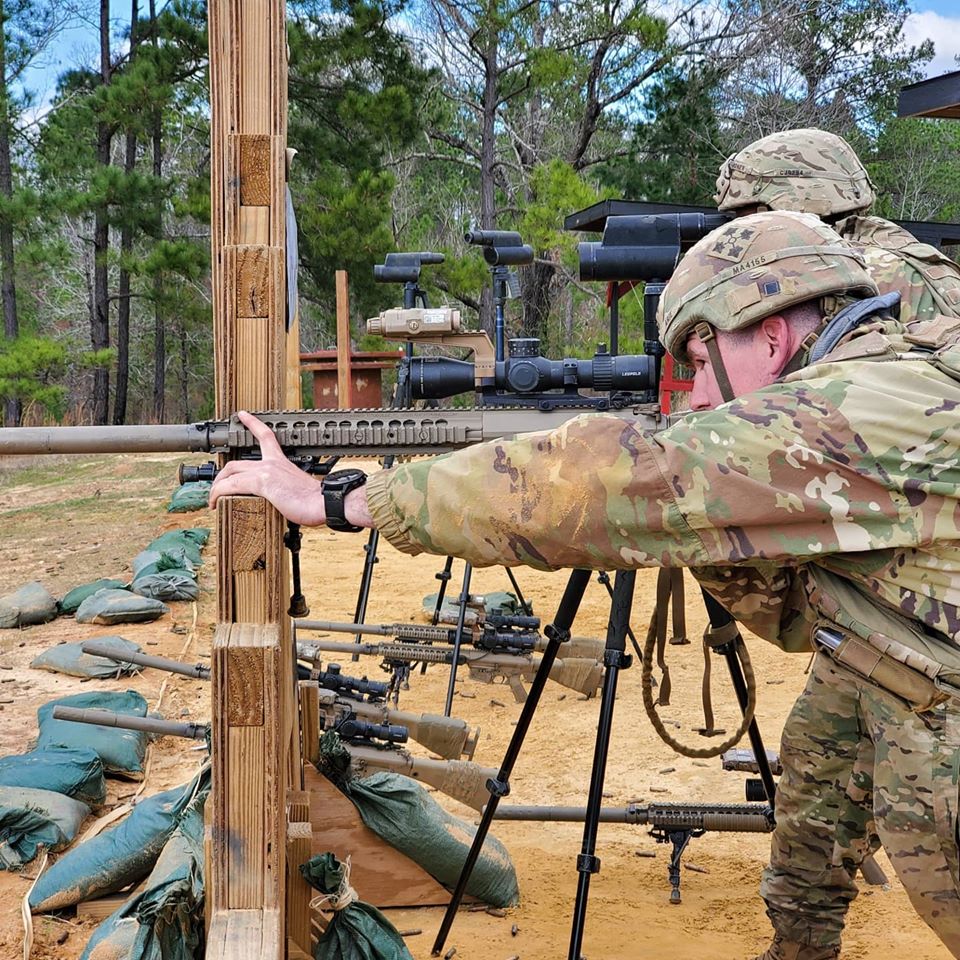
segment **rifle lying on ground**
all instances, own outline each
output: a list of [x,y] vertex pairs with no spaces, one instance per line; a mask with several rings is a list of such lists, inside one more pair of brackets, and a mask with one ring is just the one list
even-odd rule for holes
[[[407,730],[410,737],[441,757],[454,760],[462,755],[472,758],[480,731],[475,732],[461,719],[389,709],[383,701],[387,684],[341,675],[339,665],[331,664],[327,671],[317,670],[311,672],[310,678],[318,683],[320,711],[327,720],[326,727],[333,726],[344,717],[354,716],[381,724],[397,724]],[[82,647],[84,653],[107,658],[119,662],[154,668],[200,680],[210,681],[211,672],[209,667],[199,664],[191,666],[172,659],[134,652],[120,651],[106,643],[94,640],[85,642]],[[199,725],[181,725],[184,729]],[[153,732],[150,727],[138,728]],[[175,733],[186,736],[191,734]]]
[[[680,864],[682,856],[691,838],[702,836],[706,831],[765,833],[773,832],[774,816],[770,805],[750,804],[713,804],[653,803],[648,805],[631,804],[624,808],[600,808],[598,822],[638,824],[650,826],[649,834],[659,843],[673,844],[667,875],[671,884],[670,903],[680,903]],[[498,806],[495,819],[522,821],[584,822],[587,808],[552,806]]]
[[[404,727],[369,723],[354,719],[346,719],[335,728],[351,757],[351,773],[360,778],[379,771],[396,772],[429,785],[441,792],[479,811],[490,796],[485,784],[498,773],[494,768],[483,767],[470,761],[426,759],[415,757],[396,744],[407,740],[407,731]],[[145,731],[154,736],[172,736],[200,740],[209,740],[208,724],[175,722],[151,717],[140,717],[91,708],[85,709],[57,706],[53,712],[53,719],[92,724],[108,727]],[[385,737],[390,737],[393,741],[372,745]]]
[[[425,644],[402,643],[345,643],[319,640],[311,643],[297,643],[298,656],[310,660],[317,660],[322,653],[349,656],[354,654],[379,657],[389,662],[401,661],[451,664],[454,660],[454,651]],[[461,650],[456,662],[468,666],[472,679],[489,684],[502,679],[509,685],[517,702],[523,703],[527,696],[521,680],[532,681],[539,666],[539,659],[526,654],[492,653],[480,650]],[[555,661],[548,678],[568,688],[590,697],[594,696],[602,680],[603,664],[594,658],[569,658]],[[352,633],[357,625],[349,625]]]
[[[471,624],[465,640],[477,649],[493,653],[518,654],[543,653],[549,642],[537,632],[540,622],[539,618],[509,615],[488,615]],[[410,623],[372,624],[299,619],[294,621],[296,630],[391,637],[400,641],[427,644],[453,644],[456,630],[445,626]],[[563,644],[565,658],[585,658],[593,660],[603,660],[604,640],[574,637]]]

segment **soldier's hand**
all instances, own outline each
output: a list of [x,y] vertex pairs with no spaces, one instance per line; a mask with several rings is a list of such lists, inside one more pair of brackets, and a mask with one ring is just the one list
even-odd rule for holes
[[319,482],[292,464],[285,456],[272,430],[251,414],[242,411],[237,414],[238,418],[256,439],[260,447],[262,459],[258,461],[232,460],[219,472],[211,488],[209,503],[212,510],[221,496],[256,495],[268,500],[287,520],[307,526],[316,526],[325,523],[324,503]]

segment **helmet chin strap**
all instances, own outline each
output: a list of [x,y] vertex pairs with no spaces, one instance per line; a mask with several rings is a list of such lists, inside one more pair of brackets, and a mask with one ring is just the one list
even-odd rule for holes
[[731,402],[735,397],[720,351],[714,328],[709,323],[701,322],[694,328],[698,337],[705,347],[709,356],[714,377],[724,402]]

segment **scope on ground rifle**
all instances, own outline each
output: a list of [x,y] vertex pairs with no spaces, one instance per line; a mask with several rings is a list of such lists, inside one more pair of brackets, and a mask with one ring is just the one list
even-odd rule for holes
[[423,251],[423,252],[391,253],[386,255],[384,264],[374,265],[374,277],[376,282],[387,283],[416,283],[419,279],[422,265],[436,265],[444,262],[444,255],[439,253]]
[[332,728],[344,741],[352,742],[378,740],[387,743],[405,743],[408,739],[408,731],[406,727],[387,723],[375,723],[360,719],[351,714],[344,717]]
[[581,281],[665,281],[670,278],[683,250],[731,219],[729,214],[670,213],[666,214],[614,216],[607,217],[602,241],[578,243]]
[[[535,338],[516,338],[508,341],[509,358],[495,363],[492,389],[522,396],[553,390],[562,390],[574,395],[581,388],[603,391],[641,393],[650,389],[655,381],[656,358],[642,355],[611,356],[603,345],[599,345],[593,359],[576,359],[550,360],[540,355],[540,340]],[[442,399],[475,389],[476,376],[473,362],[437,357],[417,357],[411,363],[412,396],[416,399]],[[485,402],[497,399],[485,391]],[[511,402],[508,396],[500,398],[505,405]]]
[[312,678],[317,680],[321,688],[335,691],[345,697],[362,700],[365,695],[371,701],[382,700],[386,698],[388,691],[388,683],[373,681],[364,678],[360,679],[342,674],[340,665],[331,663],[326,670],[318,669],[311,674]]
[[473,230],[465,233],[464,238],[466,243],[483,247],[483,257],[490,266],[513,266],[529,264],[533,261],[533,250],[530,245],[524,244],[519,233],[511,231],[489,230]]

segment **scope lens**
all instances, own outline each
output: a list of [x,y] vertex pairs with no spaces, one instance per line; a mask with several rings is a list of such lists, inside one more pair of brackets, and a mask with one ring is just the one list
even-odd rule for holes
[[413,358],[410,369],[412,394],[414,399],[442,399],[473,390],[475,383],[474,364],[468,361],[436,357],[438,358]]

